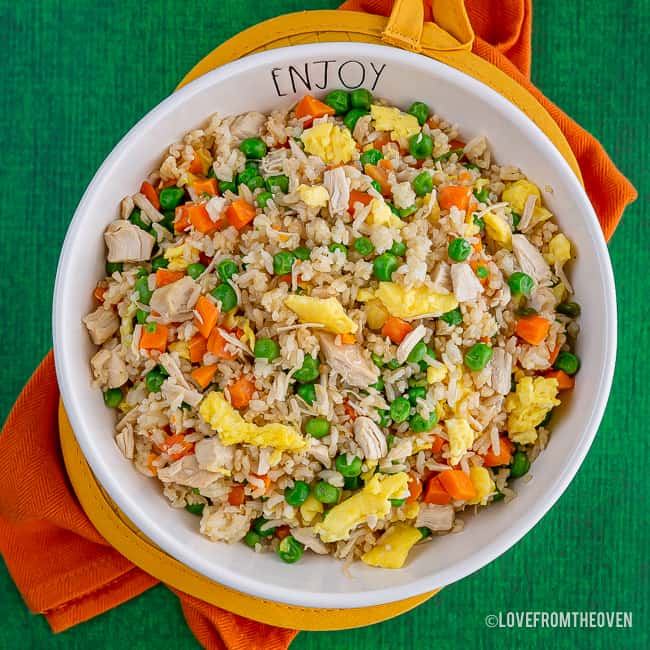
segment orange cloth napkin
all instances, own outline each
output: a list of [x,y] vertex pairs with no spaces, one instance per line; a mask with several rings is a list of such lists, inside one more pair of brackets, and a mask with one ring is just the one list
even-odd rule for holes
[[[64,630],[120,604],[154,586],[158,582],[133,565],[108,545],[93,527],[80,507],[67,480],[58,443],[57,417],[58,391],[51,352],[41,364],[21,394],[6,423],[0,438],[0,549],[11,574],[31,611],[45,615],[54,632]],[[477,36],[474,46],[474,52],[502,69],[533,93],[562,128],[580,164],[586,187],[607,238],[613,233],[625,206],[636,198],[635,190],[616,168],[598,142],[542,95],[529,81],[531,41],[531,6],[528,0],[467,0],[468,13]],[[199,641],[205,648],[235,650],[280,650],[287,647],[296,633],[245,619],[176,591],[179,597],[186,620]],[[341,7],[389,15],[392,0],[351,0]]]

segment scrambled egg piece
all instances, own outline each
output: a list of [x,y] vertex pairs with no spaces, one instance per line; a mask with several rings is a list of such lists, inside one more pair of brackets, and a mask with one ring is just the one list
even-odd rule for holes
[[325,162],[331,164],[345,163],[350,161],[354,152],[356,151],[356,144],[349,130],[340,127],[330,122],[326,122],[315,125],[311,128],[304,131],[301,137],[306,152],[318,156]]
[[420,132],[420,126],[416,117],[412,115],[405,113],[394,107],[388,107],[376,105],[371,105],[371,117],[374,122],[375,129],[379,131],[391,131],[391,138],[394,140],[407,140],[412,136]]
[[512,250],[512,232],[510,226],[503,217],[491,212],[487,212],[482,217],[485,223],[487,235],[492,239],[500,244],[508,250]]
[[386,517],[391,511],[390,499],[402,498],[408,490],[408,476],[404,471],[391,475],[375,474],[368,482],[363,489],[332,508],[323,522],[315,525],[314,529],[324,542],[333,542],[348,539],[352,529],[365,521],[368,516]]
[[168,345],[169,350],[178,354],[180,358],[190,361],[189,346],[187,341],[176,341]]
[[374,292],[370,289],[364,288],[360,288],[357,293],[356,298],[357,302],[367,302],[371,301],[374,297]]
[[449,439],[450,453],[450,465],[456,465],[465,453],[472,445],[474,441],[474,432],[465,418],[452,418],[445,421],[446,427]]
[[448,373],[447,367],[443,364],[432,366],[428,366],[427,371],[427,383],[432,384],[442,382]]
[[319,208],[326,207],[330,198],[327,189],[321,185],[310,186],[303,184],[298,186],[297,191],[300,198],[304,203],[310,207]]
[[221,392],[211,391],[202,401],[199,408],[199,414],[219,435],[221,442],[225,445],[231,445],[241,443],[251,444],[260,447],[268,446],[281,450],[303,450],[306,446],[306,442],[300,433],[293,427],[277,423],[271,423],[261,426],[245,421],[237,410],[230,405]]
[[413,503],[408,503],[403,506],[403,512],[406,519],[415,519],[419,514],[420,508],[420,504],[417,502],[411,502]]
[[186,243],[179,246],[166,249],[164,256],[169,262],[168,267],[167,268],[172,271],[184,271],[191,264],[199,261],[199,250]]
[[536,426],[540,424],[550,409],[560,404],[560,400],[556,398],[558,390],[558,381],[554,378],[524,376],[517,382],[515,392],[508,395],[505,401],[505,409],[508,414],[507,428],[509,437],[513,442],[524,444],[533,444],[537,438]]
[[547,255],[545,255],[546,260],[551,264],[563,264],[571,259],[571,244],[564,234],[560,233],[552,238],[549,243],[549,251]]
[[559,303],[563,301],[566,295],[566,289],[565,285],[560,281],[556,286],[552,287],[551,290],[557,302]]
[[323,504],[314,497],[311,493],[306,501],[300,506],[300,512],[303,519],[306,524],[310,524],[317,515],[323,512],[324,508]]
[[468,501],[469,505],[477,504],[486,505],[488,496],[495,491],[495,485],[491,478],[487,469],[483,467],[478,467],[472,466],[470,469],[470,478],[475,489],[476,493],[476,497]]
[[465,238],[470,238],[476,235],[480,232],[480,228],[474,224],[472,223],[470,224],[466,224],[464,230],[464,234]]
[[361,474],[361,479],[366,483],[372,478],[375,473],[375,469],[378,464],[378,460],[366,460],[365,464],[367,465],[368,469],[367,471]]
[[374,330],[378,330],[382,328],[389,316],[388,312],[381,301],[374,299],[368,302],[365,309],[368,327]]
[[337,334],[356,333],[358,325],[346,315],[343,307],[336,298],[321,299],[303,295],[291,294],[285,300],[285,305],[297,314],[301,322],[322,324],[326,330]]
[[377,543],[372,549],[361,556],[361,560],[366,564],[377,567],[393,569],[397,569],[402,567],[410,550],[416,543],[422,539],[422,535],[418,529],[404,523],[395,523],[380,537]]
[[536,195],[537,199],[537,206],[539,206],[541,199],[541,193],[539,188],[534,184],[527,180],[522,179],[508,185],[502,194],[502,200],[509,202],[514,210],[521,215],[523,211],[528,196],[532,194]]
[[381,225],[400,229],[405,227],[406,223],[393,213],[387,204],[382,200],[375,198],[370,202],[370,211],[366,220],[367,225]]
[[135,303],[129,303],[129,304],[121,318],[121,322],[119,331],[122,343],[127,346],[131,344],[134,327],[134,317],[136,314],[138,308]]
[[380,282],[379,287],[374,294],[384,305],[391,315],[406,319],[413,318],[426,314],[440,315],[458,307],[458,302],[453,294],[439,294],[424,286],[408,289],[394,282]]

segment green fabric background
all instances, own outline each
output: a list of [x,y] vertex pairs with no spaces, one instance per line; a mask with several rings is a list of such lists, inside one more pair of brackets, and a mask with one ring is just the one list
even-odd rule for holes
[[[579,474],[554,509],[518,545],[483,570],[445,590],[430,602],[395,620],[355,631],[299,634],[293,650],[446,647],[615,648],[648,648],[648,440],[649,398],[645,380],[650,336],[648,324],[648,138],[649,82],[645,39],[650,31],[649,0],[607,1],[601,2],[546,0],[537,2],[534,23],[533,79],[547,94],[603,142],[610,154],[639,189],[640,199],[628,211],[610,246],[618,287],[620,335],[617,369],[611,399],[599,434]],[[216,45],[254,22],[304,8],[334,8],[339,0],[267,0],[250,4],[233,0],[180,2],[172,0],[142,3],[135,0],[4,2],[0,2],[0,40],[2,46],[0,121],[2,188],[0,235],[2,335],[0,349],[0,419],[4,419],[24,382],[51,345],[50,306],[58,253],[68,223],[81,194],[105,156],[135,121],[172,91],[187,70]],[[162,645],[182,650],[199,647],[185,624],[176,598],[162,586],[75,629],[54,637],[44,619],[30,614],[2,564],[0,564],[0,648],[151,648]],[[511,610],[632,610],[635,627],[625,630],[492,630],[483,624],[486,614]]]

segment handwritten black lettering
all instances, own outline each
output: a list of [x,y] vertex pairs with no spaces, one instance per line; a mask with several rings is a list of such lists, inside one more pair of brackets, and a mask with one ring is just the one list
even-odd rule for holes
[[308,63],[304,63],[304,78],[300,73],[294,66],[289,66],[289,74],[294,94],[296,92],[297,92],[295,76],[299,79],[307,90],[311,90],[311,85],[309,77]]
[[288,94],[286,93],[281,92],[277,78],[277,74],[283,69],[281,68],[276,68],[278,67],[271,69],[271,74],[276,91],[276,92],[279,97],[285,96]]
[[386,67],[386,64],[384,63],[379,70],[376,68],[374,63],[370,61],[370,65],[375,73],[376,77],[374,82],[372,85],[371,89],[374,91],[379,80],[380,75],[381,75]]
[[315,87],[322,90],[327,87],[328,75],[329,63],[335,63],[335,60],[322,60],[318,61],[314,61],[314,65],[319,64],[323,64],[323,81],[322,85],[317,84],[319,83],[314,82]]
[[[351,89],[358,88],[364,84],[365,78],[366,73],[365,68],[361,62],[354,60],[350,60],[341,64],[338,71],[338,77],[341,82],[346,88]],[[348,83],[344,78],[344,70],[347,65],[348,69],[350,65],[360,68],[360,80],[356,83]],[[348,79],[350,78],[350,74],[348,74]]]

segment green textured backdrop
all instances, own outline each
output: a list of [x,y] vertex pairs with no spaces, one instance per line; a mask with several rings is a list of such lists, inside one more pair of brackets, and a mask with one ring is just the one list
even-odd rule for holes
[[[580,472],[553,510],[513,549],[476,574],[448,588],[425,605],[393,621],[355,631],[299,634],[291,650],[341,649],[372,650],[428,647],[514,648],[648,648],[648,440],[649,400],[644,380],[650,336],[648,321],[648,138],[648,98],[650,91],[645,38],[650,31],[650,5],[647,0],[593,2],[549,0],[537,3],[534,24],[533,80],[558,104],[604,142],[610,154],[639,189],[640,199],[629,209],[610,246],[618,287],[620,342],[614,387],[602,428]],[[1,83],[0,126],[3,203],[0,221],[0,301],[2,332],[0,351],[0,420],[5,418],[23,383],[50,346],[50,305],[58,252],[74,208],[98,166],[128,128],[169,93],[192,65],[219,43],[257,21],[304,8],[335,8],[338,0],[266,0],[262,2],[91,0],[12,2],[0,0]],[[185,625],[176,598],[161,585],[137,599],[63,634],[53,636],[43,618],[31,615],[0,562],[0,648],[150,648],[167,645],[182,650],[199,647]],[[635,627],[625,630],[491,630],[483,624],[486,614],[511,610],[632,610]]]

